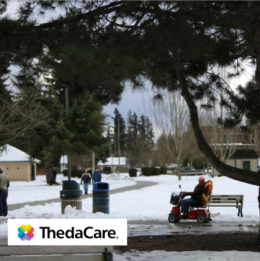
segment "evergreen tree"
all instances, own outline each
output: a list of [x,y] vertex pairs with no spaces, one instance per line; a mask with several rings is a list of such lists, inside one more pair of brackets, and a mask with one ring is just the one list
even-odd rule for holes
[[[113,147],[113,151],[117,153],[114,156],[118,157],[119,156],[119,152],[118,141],[120,144],[120,155],[121,157],[125,155],[125,146],[126,132],[125,134],[126,129],[125,122],[122,116],[118,110],[119,109],[115,108],[114,113],[115,115],[113,119],[114,119],[114,136]],[[119,128],[119,133],[118,130],[118,126]]]
[[154,146],[153,137],[153,129],[148,117],[143,115],[141,115],[139,120],[136,113],[132,114],[131,109],[128,113],[127,124],[127,129],[126,150],[127,156],[130,160],[131,167],[138,165],[142,166],[148,164],[148,160],[151,160]]
[[103,159],[107,157],[109,153],[109,139],[102,136],[105,129],[105,116],[102,112],[102,105],[95,100],[92,95],[86,95],[70,101],[71,106],[68,115],[64,108],[65,101],[61,102],[55,95],[50,95],[51,91],[47,90],[47,95],[43,93],[43,98],[39,101],[49,114],[49,122],[48,127],[44,126],[40,126],[24,133],[19,139],[20,143],[24,150],[33,157],[41,160],[44,164],[46,175],[47,184],[52,184],[54,181],[52,173],[52,169],[53,165],[58,163],[61,155],[84,155],[93,150],[99,155],[99,158]]

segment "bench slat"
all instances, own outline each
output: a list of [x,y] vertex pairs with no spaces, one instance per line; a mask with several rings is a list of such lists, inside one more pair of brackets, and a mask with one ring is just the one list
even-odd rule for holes
[[105,248],[107,248],[108,252],[113,252],[113,246],[27,246],[29,247],[23,246],[2,246],[4,245],[0,246],[0,256],[15,255],[40,255],[61,254],[79,254],[96,253],[100,253],[104,252]]
[[221,205],[217,204],[219,205],[208,205],[208,207],[237,207],[237,205]]
[[243,199],[240,197],[214,197],[216,196],[212,197],[212,196],[209,198],[214,199],[231,199],[229,200],[236,199]]
[[234,195],[236,194],[232,195],[214,195],[216,194],[210,196],[215,197],[244,197],[244,195]]
[[[217,200],[210,200],[210,203],[232,203],[236,204],[237,200],[219,200],[215,199]],[[241,203],[239,200],[238,203]]]

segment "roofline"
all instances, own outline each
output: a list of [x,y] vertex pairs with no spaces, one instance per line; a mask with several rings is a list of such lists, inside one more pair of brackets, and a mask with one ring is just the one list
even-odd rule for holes
[[241,159],[239,160],[244,159],[259,159],[254,157],[243,158],[245,157],[237,158],[231,157],[228,159]]
[[4,163],[17,162],[30,162],[37,163],[37,161],[31,160],[21,161],[23,160],[17,161],[1,161],[0,159],[0,163]]

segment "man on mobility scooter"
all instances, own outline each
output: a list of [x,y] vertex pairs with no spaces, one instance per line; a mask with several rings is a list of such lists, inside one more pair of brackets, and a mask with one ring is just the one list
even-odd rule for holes
[[179,218],[182,219],[187,219],[188,217],[189,207],[192,206],[196,205],[201,206],[202,204],[202,195],[204,190],[205,184],[206,186],[205,178],[201,176],[198,180],[199,183],[195,188],[193,192],[186,192],[184,193],[184,197],[190,195],[191,197],[192,198],[184,199],[182,200],[181,211],[184,214]]
[[[172,208],[172,209],[169,215],[168,220],[170,223],[174,223],[178,222],[182,219],[197,219],[197,222],[202,223],[206,222],[211,221],[209,209],[205,208],[212,194],[213,185],[211,180],[205,181],[204,177],[199,177],[199,184],[195,188],[193,192],[186,193],[181,191],[178,197],[174,192],[172,193],[170,203],[176,206]],[[187,199],[183,199],[187,195],[191,195],[191,198]],[[194,210],[194,207],[199,209]],[[183,213],[183,215],[180,214]],[[181,189],[180,185],[179,186]]]

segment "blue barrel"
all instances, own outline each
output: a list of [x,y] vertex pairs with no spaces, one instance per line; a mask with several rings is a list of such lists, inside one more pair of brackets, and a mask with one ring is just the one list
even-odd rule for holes
[[100,212],[104,213],[109,214],[109,184],[105,182],[97,182],[93,184],[93,196],[92,194],[93,202],[93,213]]

